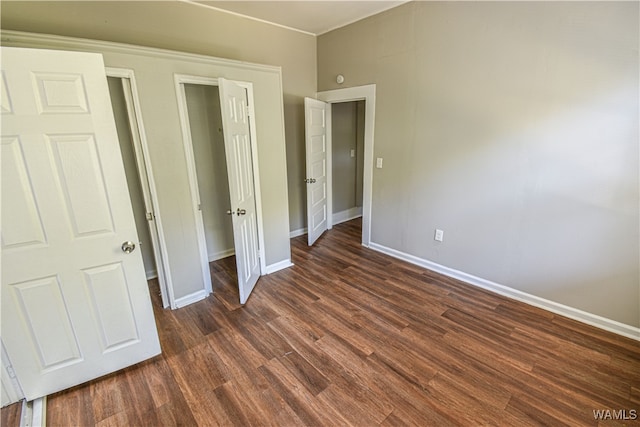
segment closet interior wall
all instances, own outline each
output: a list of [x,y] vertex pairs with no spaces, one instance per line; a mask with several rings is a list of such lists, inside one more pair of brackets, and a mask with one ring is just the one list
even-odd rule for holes
[[230,208],[230,199],[221,112],[219,97],[219,90],[217,86],[193,84],[184,84],[189,123],[196,166],[196,172],[209,262],[226,257],[234,254],[234,246],[232,222],[231,217],[226,213]]
[[352,101],[332,104],[331,109],[332,131],[331,141],[332,151],[332,179],[333,224],[336,224],[362,215],[363,187],[364,135],[364,123],[365,101]]
[[157,271],[154,256],[152,242],[146,217],[146,212],[143,193],[137,166],[131,131],[123,87],[121,78],[113,77],[107,78],[117,131],[120,148],[122,155],[130,198],[139,240],[138,246],[141,251],[147,280],[157,277]]

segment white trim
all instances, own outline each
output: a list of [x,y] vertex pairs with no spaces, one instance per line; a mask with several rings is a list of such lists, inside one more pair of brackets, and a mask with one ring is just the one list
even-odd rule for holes
[[130,128],[140,184],[142,189],[146,212],[151,212],[153,216],[153,221],[147,221],[156,268],[152,276],[147,272],[147,279],[158,277],[162,299],[163,307],[173,307],[174,294],[168,259],[167,245],[165,240],[156,187],[150,157],[150,153],[143,122],[140,103],[134,71],[130,69],[106,67],[107,76],[121,78],[129,121]]
[[[371,241],[372,190],[373,174],[375,111],[375,104],[376,84],[325,91],[316,93],[317,98],[330,104],[362,100],[365,101],[364,151],[363,186],[362,237],[362,245],[369,246]],[[331,135],[327,135],[327,145],[331,146]],[[331,174],[331,169],[329,164],[327,168],[329,174]]]
[[235,255],[235,248],[224,250],[213,253],[209,253],[208,256],[209,262],[217,261],[217,260],[229,257],[230,256]]
[[7,30],[1,30],[0,39],[3,46],[34,48],[75,50],[105,53],[112,53],[145,56],[164,59],[194,62],[202,64],[213,65],[281,74],[281,66],[276,66],[259,64],[190,53],[128,44],[45,34],[41,34]]
[[28,402],[23,399],[21,410],[20,427],[46,427],[46,406],[47,398],[45,395],[44,397],[38,398]]
[[228,10],[205,4],[200,3],[190,0],[178,0],[191,5],[209,9],[258,22],[274,26],[288,30],[316,37],[332,31],[352,24],[400,6],[412,0],[403,0],[398,3],[393,3],[381,9],[374,11],[337,25],[325,30],[315,33],[266,20],[259,18]]
[[205,290],[200,290],[195,292],[176,299],[175,298],[175,302],[176,308],[181,308],[193,303],[197,302],[206,298],[210,293]]
[[353,219],[358,218],[362,216],[362,207],[355,207],[343,211],[332,214],[332,221],[333,225],[340,224],[340,223],[349,221]]
[[254,21],[274,26],[288,30],[316,37],[316,34],[299,29],[280,24],[240,13],[220,8],[206,4],[199,3],[189,0],[179,0],[179,1],[195,6],[197,6],[240,17]]
[[157,278],[158,278],[158,274],[156,269],[152,269],[154,270],[149,270],[145,271],[145,274],[147,281],[150,280]]
[[388,255],[439,273],[466,283],[533,306],[576,320],[607,331],[640,341],[640,328],[631,326],[568,306],[549,300],[515,289],[454,269],[375,243],[371,241],[369,248]]
[[32,421],[32,426],[39,426],[46,427],[46,408],[47,396],[45,396],[40,398],[36,399],[32,402],[32,412],[33,416]]
[[333,208],[333,161],[332,138],[333,134],[332,125],[332,103],[325,103],[326,117],[326,126],[325,130],[326,150],[326,166],[327,174],[326,172],[327,194],[327,231],[333,228],[333,220],[332,216]]
[[308,230],[306,227],[295,230],[291,231],[290,232],[290,238],[293,238],[307,234]]
[[[330,28],[314,35],[319,36],[330,32],[347,26],[363,20],[372,16],[374,16],[400,6],[411,1],[412,0],[403,0],[398,4],[392,4],[382,9],[375,11],[354,19],[338,25]],[[339,0],[327,0],[330,1],[341,1]],[[383,0],[377,0],[380,1],[385,1]]]
[[201,271],[204,287],[204,292],[208,294],[212,292],[212,287],[207,250],[204,224],[202,214],[200,209],[201,203],[195,163],[195,156],[193,150],[193,142],[189,122],[185,88],[184,83],[217,86],[218,82],[217,78],[210,78],[178,74],[174,74],[174,80],[178,105],[179,115],[182,134],[182,140],[188,175],[192,206],[192,211],[196,226],[196,233],[200,257]]
[[268,265],[266,268],[266,274],[271,274],[281,270],[287,268],[294,266],[290,259],[288,259],[272,264]]

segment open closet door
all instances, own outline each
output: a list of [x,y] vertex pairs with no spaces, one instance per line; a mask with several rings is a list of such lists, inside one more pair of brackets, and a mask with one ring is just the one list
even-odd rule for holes
[[2,340],[27,400],[31,400],[77,385],[152,357],[161,352],[135,225],[107,85],[103,60],[100,54],[2,47],[2,94],[0,107],[2,112],[1,190],[2,196],[2,276],[1,281]]
[[317,240],[328,227],[327,168],[327,122],[328,104],[312,98],[305,98],[305,138],[306,158],[307,208],[308,243],[309,247]]
[[246,302],[260,275],[260,267],[257,222],[249,120],[248,96],[246,90],[235,82],[219,78],[219,90],[228,174],[231,208],[230,213],[232,217],[240,302],[242,305]]

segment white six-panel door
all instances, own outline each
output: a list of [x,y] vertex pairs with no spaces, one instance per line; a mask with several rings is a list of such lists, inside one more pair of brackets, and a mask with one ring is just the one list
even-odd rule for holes
[[123,251],[123,242],[138,242],[109,96],[102,57],[96,54],[2,47],[2,82],[2,142],[1,187],[2,197],[2,339],[27,399],[31,400],[87,381],[159,354],[160,348],[140,251],[137,247],[130,254]]
[[328,227],[327,168],[327,103],[311,98],[305,98],[305,137],[306,159],[307,218],[308,234],[308,245],[311,246],[322,234]]
[[241,305],[246,302],[260,275],[260,267],[256,207],[249,121],[248,100],[246,89],[232,81],[221,78],[218,81],[221,107],[230,194],[230,201],[234,234],[234,241],[240,300]]

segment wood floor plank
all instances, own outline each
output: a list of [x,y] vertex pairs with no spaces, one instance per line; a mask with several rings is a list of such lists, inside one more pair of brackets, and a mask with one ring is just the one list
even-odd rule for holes
[[182,354],[170,357],[167,361],[171,369],[172,374],[179,389],[192,413],[195,420],[199,423],[204,422],[210,418],[215,420],[215,411],[206,403],[214,389],[220,386],[232,378],[231,374],[225,371],[222,363],[206,341],[200,345],[186,351]]
[[[388,372],[383,376],[374,377],[379,387],[384,389],[394,404],[393,412],[380,424],[387,425],[395,421],[402,425],[408,425],[417,426],[421,425],[436,426],[443,426],[456,425],[455,420],[448,411],[442,410],[434,405],[429,398],[426,387],[428,383],[433,377],[435,373],[422,383],[407,377],[406,372],[401,371],[390,365],[388,360],[384,360],[375,353],[367,358],[371,368],[379,372]],[[420,375],[417,371],[414,375]]]
[[99,423],[104,420],[127,409],[128,390],[128,386],[126,378],[126,374],[123,370],[119,375],[113,374],[108,376],[101,381],[96,382],[91,385],[91,400],[95,422]]
[[20,424],[22,405],[22,401],[3,407],[0,411],[0,426],[19,426]]
[[345,425],[346,419],[331,405],[327,405],[322,402],[305,387],[298,380],[278,359],[273,359],[258,369],[261,373],[269,382],[287,403],[303,423],[303,425],[316,426],[326,425],[332,422],[338,425]]
[[[196,303],[175,311],[162,309],[156,279],[149,282],[163,353],[156,358],[77,387],[48,397],[47,423],[53,426],[118,426],[141,425],[157,426],[196,425],[342,426],[571,425],[632,425],[638,421],[595,420],[593,409],[634,410],[640,415],[640,343],[486,291],[363,247],[360,242],[360,219],[336,225],[309,248],[305,235],[291,240],[293,267],[260,278],[247,304],[239,305],[234,256],[210,263],[214,294]],[[15,418],[3,407],[2,425],[17,426]]]
[[[372,417],[378,424],[387,417],[393,410],[393,406],[384,392],[378,387],[373,379],[378,373],[365,363],[367,359],[356,353],[348,346],[333,336],[326,335],[315,343],[326,354],[338,363],[349,375],[351,384],[349,388],[331,385],[330,389],[321,393],[327,399],[342,397],[342,401],[354,399],[359,409],[366,413],[366,418]],[[350,413],[349,416],[365,416],[361,414]],[[362,417],[362,422],[366,424],[366,420]]]
[[309,392],[316,396],[329,386],[330,382],[322,373],[301,356],[294,350],[292,350],[279,358],[280,362],[288,369],[299,382],[305,386]]

